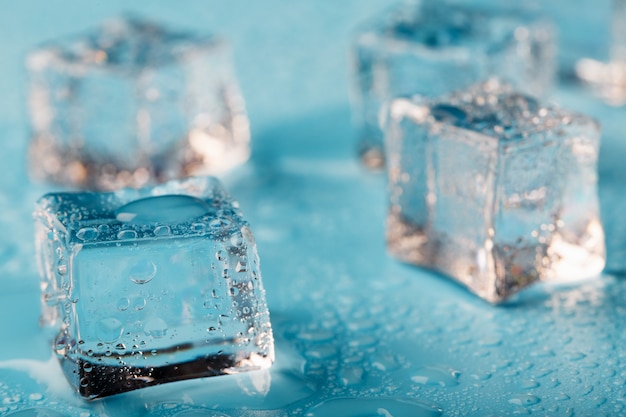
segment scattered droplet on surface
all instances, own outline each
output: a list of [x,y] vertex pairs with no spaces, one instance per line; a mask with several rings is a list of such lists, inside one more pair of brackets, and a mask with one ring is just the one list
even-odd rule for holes
[[512,404],[523,406],[531,406],[539,403],[542,400],[537,396],[529,394],[517,394],[509,398],[508,402]]
[[351,417],[418,417],[437,417],[442,415],[442,409],[436,405],[414,400],[383,398],[372,398],[340,397],[323,401],[309,408],[304,415],[307,417],[328,417],[332,416]]
[[427,366],[419,369],[411,378],[412,381],[421,385],[431,385],[443,387],[448,387],[455,386],[459,384],[458,380],[460,375],[459,371],[450,368],[435,366]]

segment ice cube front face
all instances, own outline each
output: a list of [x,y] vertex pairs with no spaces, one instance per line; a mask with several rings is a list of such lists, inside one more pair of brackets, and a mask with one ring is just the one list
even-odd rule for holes
[[489,302],[500,302],[527,285],[540,280],[572,280],[589,277],[601,272],[605,261],[604,236],[600,221],[596,187],[599,127],[593,120],[585,116],[543,104],[495,80],[435,99],[397,99],[391,102],[386,132],[390,205],[387,227],[388,248],[392,255],[404,261],[434,269],[450,276]]
[[30,54],[27,61],[30,79],[30,109],[33,134],[30,152],[30,164],[33,175],[41,179],[92,189],[111,190],[126,186],[138,186],[186,176],[221,172],[246,161],[249,156],[249,129],[243,101],[234,76],[228,45],[218,38],[182,32],[172,32],[152,23],[130,17],[109,21],[96,31],[48,44]]
[[395,8],[364,27],[359,31],[352,49],[353,95],[353,107],[356,125],[359,130],[359,153],[365,165],[371,168],[380,168],[384,163],[383,134],[379,124],[381,107],[386,100],[399,95],[420,95],[432,97],[463,88],[493,76],[498,76],[514,84],[518,89],[536,96],[545,94],[552,84],[556,69],[555,46],[553,29],[550,23],[531,13],[520,11],[483,10],[476,7],[437,0],[424,0]]
[[42,324],[52,330],[55,351],[70,382],[81,395],[90,399],[173,381],[268,368],[274,359],[272,332],[259,267],[259,260],[252,233],[236,206],[214,178],[205,177],[167,183],[153,188],[136,190],[126,189],[113,193],[66,193],[48,194],[40,199],[35,213],[37,250],[42,279]]

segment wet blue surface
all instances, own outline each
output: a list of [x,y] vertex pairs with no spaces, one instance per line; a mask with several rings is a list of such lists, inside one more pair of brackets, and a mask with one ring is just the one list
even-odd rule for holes
[[247,99],[255,150],[253,161],[221,179],[238,201],[256,236],[276,341],[276,362],[271,371],[182,382],[137,391],[87,404],[71,391],[38,324],[39,307],[31,214],[36,198],[58,188],[29,182],[24,163],[28,137],[24,99],[23,53],[40,41],[81,30],[128,7],[122,0],[83,5],[67,0],[52,4],[28,0],[0,8],[0,138],[2,142],[0,188],[0,335],[0,415],[23,416],[284,416],[421,416],[558,415],[589,416],[626,414],[626,281],[618,275],[626,266],[625,128],[624,109],[607,108],[577,86],[562,86],[553,94],[554,101],[599,118],[605,129],[600,171],[600,192],[607,233],[610,273],[574,287],[535,287],[504,307],[492,307],[443,277],[393,261],[384,251],[383,222],[385,215],[384,177],[363,171],[353,156],[354,144],[347,99],[347,36],[356,23],[384,6],[384,1],[298,2],[190,1],[176,7],[165,1],[151,2],[149,9],[129,8],[174,24],[200,28],[208,26],[232,39],[243,92]]

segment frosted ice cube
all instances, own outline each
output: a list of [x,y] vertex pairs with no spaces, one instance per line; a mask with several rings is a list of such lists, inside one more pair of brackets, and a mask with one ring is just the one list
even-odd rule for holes
[[213,36],[169,30],[156,24],[131,17],[107,21],[102,27],[87,33],[49,43],[31,53],[27,60],[30,79],[30,109],[33,134],[30,156],[30,164],[33,175],[39,178],[83,187],[112,190],[125,186],[140,186],[173,178],[224,171],[245,161],[249,156],[249,134],[247,117],[233,72],[229,47],[224,41]]
[[38,260],[42,278],[42,324],[51,330],[55,339],[54,349],[71,384],[83,397],[96,398],[166,382],[266,368],[273,362],[273,339],[254,239],[235,202],[230,199],[215,178],[205,177],[172,182],[146,189],[125,189],[112,193],[53,193],[40,198],[35,213]]
[[513,10],[483,9],[476,5],[469,5],[437,0],[426,0],[396,7],[365,25],[359,30],[352,49],[353,101],[355,119],[359,132],[359,152],[365,164],[372,169],[383,165],[383,135],[379,125],[380,106],[392,96],[417,94],[432,97],[465,87],[493,76],[498,76],[514,84],[522,91],[535,95],[545,94],[551,86],[556,69],[555,46],[552,24],[529,11]]
[[485,299],[494,302],[501,301],[520,289],[538,280],[575,279],[593,276],[601,271],[605,262],[603,229],[600,222],[596,187],[599,129],[598,124],[586,116],[543,104],[495,80],[435,99],[397,99],[391,102],[386,137],[388,160],[390,204],[387,228],[388,248],[394,256],[404,261],[433,268],[451,276]]

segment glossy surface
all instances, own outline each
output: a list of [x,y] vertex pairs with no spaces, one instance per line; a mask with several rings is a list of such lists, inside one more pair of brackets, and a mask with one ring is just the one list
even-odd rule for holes
[[501,302],[525,287],[539,281],[571,281],[597,276],[605,266],[604,233],[600,222],[597,189],[597,167],[600,133],[598,124],[588,116],[543,103],[519,92],[510,85],[493,80],[432,99],[417,97],[411,100],[402,98],[391,101],[385,133],[389,183],[389,213],[387,219],[387,240],[390,253],[402,261],[434,269],[452,277],[486,300],[492,302]]
[[255,242],[249,227],[233,201],[214,177],[195,177],[138,190],[125,189],[110,193],[49,193],[38,200],[35,212],[36,246],[41,278],[42,325],[52,336],[52,347],[69,382],[78,393],[88,399],[100,398],[141,388],[182,380],[267,369],[274,361],[274,345]]
[[[0,166],[13,168],[0,178],[0,277],[3,287],[0,293],[0,415],[16,412],[31,417],[41,408],[54,416],[154,416],[158,417],[314,415],[339,408],[344,417],[365,414],[401,417],[441,411],[443,416],[536,415],[612,416],[624,413],[626,358],[626,281],[614,274],[570,288],[539,287],[508,305],[494,308],[451,282],[429,272],[399,264],[384,252],[384,224],[386,210],[384,178],[366,173],[354,158],[355,134],[349,122],[347,54],[351,29],[368,17],[388,7],[387,0],[347,0],[340,2],[229,1],[187,1],[183,7],[159,0],[139,6],[121,0],[94,3],[88,8],[69,0],[50,3],[28,0],[12,3],[10,13],[1,13],[0,106]],[[210,28],[232,40],[239,76],[247,101],[255,147],[252,164],[224,179],[227,190],[237,197],[256,237],[276,342],[276,362],[268,373],[254,373],[182,382],[137,391],[87,404],[72,394],[39,326],[38,284],[32,240],[32,208],[37,198],[50,189],[28,181],[23,164],[27,141],[22,57],[34,44],[91,26],[128,8],[176,25],[200,29]],[[606,107],[581,88],[561,85],[553,99],[559,104],[594,116],[605,126],[600,157],[601,214],[606,225],[608,265],[613,272],[626,270],[625,171],[624,110]],[[549,3],[568,22],[583,20],[580,26],[567,28],[602,53],[594,30],[579,31],[580,27],[603,28],[606,22],[590,20],[601,13],[601,2],[589,1],[574,10],[561,2]]]

